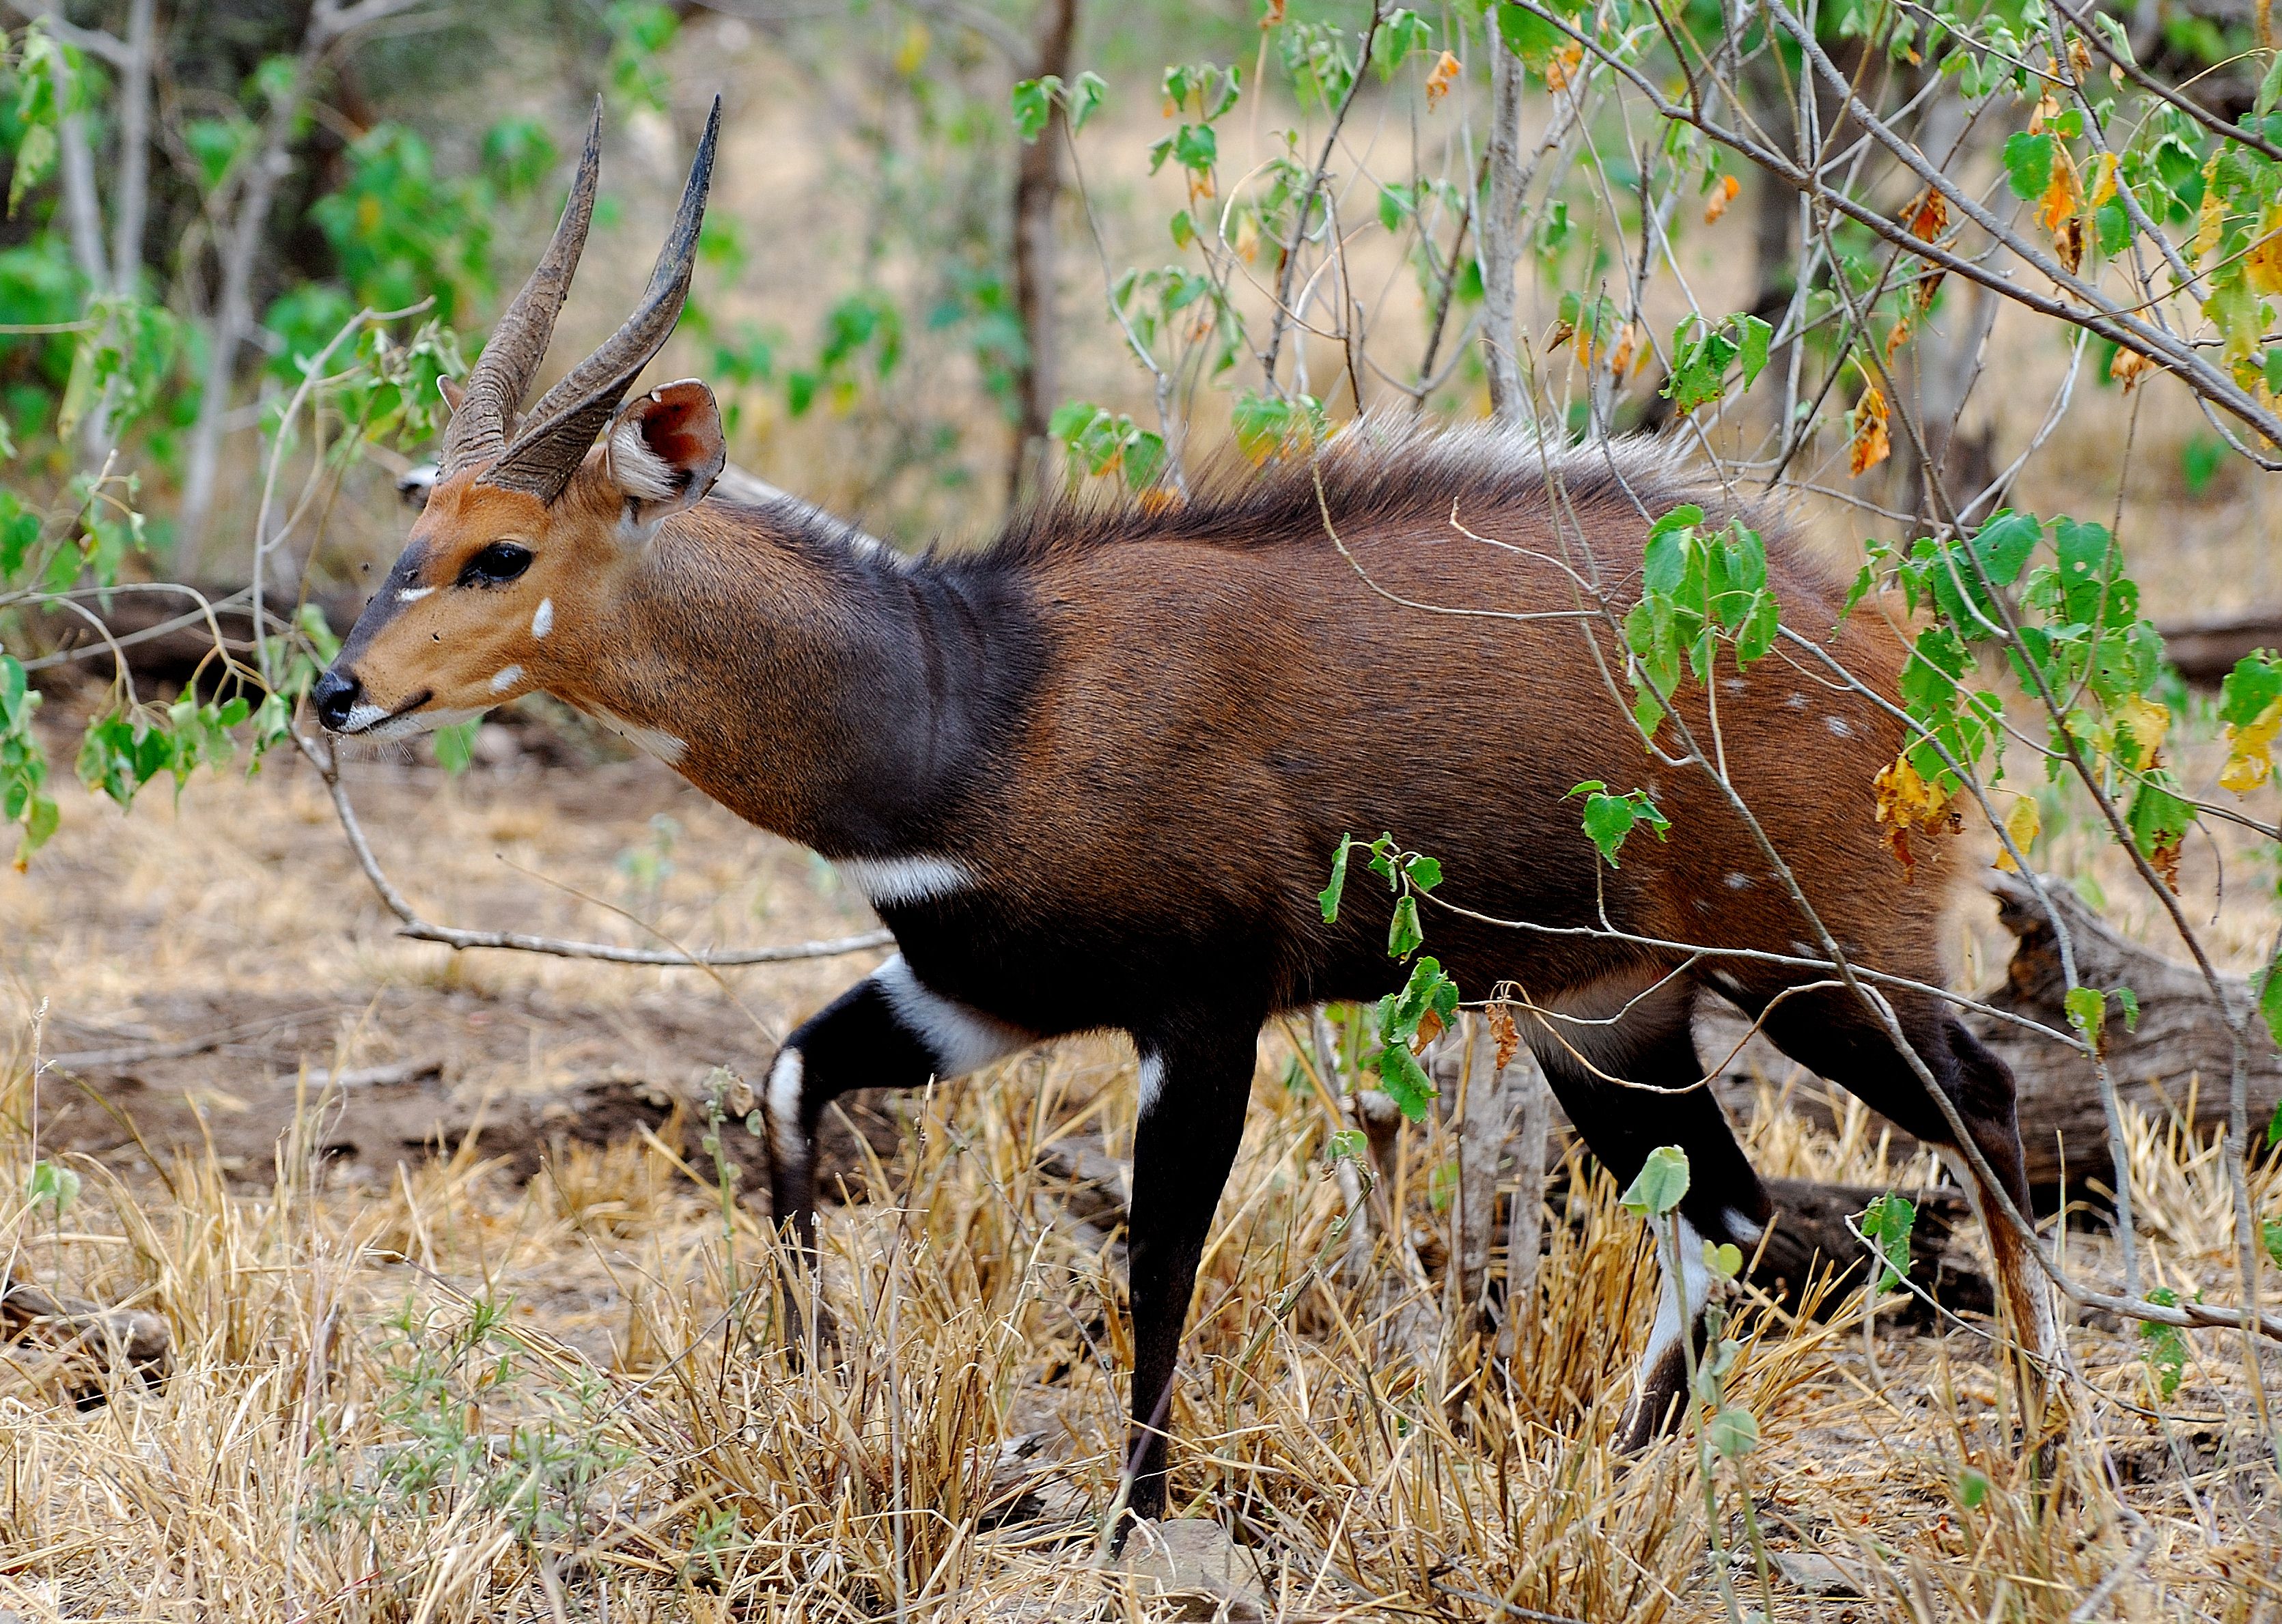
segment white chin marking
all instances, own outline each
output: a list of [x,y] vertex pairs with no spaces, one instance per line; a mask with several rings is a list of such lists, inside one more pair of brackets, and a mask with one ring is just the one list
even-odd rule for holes
[[[1674,1215],[1681,1278],[1677,1283],[1665,1280],[1650,1338],[1635,1372],[1635,1402],[1659,1363],[1677,1341],[1685,1327],[1692,1327],[1709,1297],[1712,1278],[1703,1255],[1704,1239],[1688,1219]],[[1657,1252],[1660,1270],[1665,1260],[1661,1247]]]
[[397,599],[400,603],[409,603],[416,601],[432,593],[435,589],[432,587],[405,588],[398,592]]
[[342,734],[360,734],[370,730],[387,717],[386,708],[369,703],[353,707],[338,730]]
[[512,664],[497,672],[491,680],[489,686],[494,693],[504,693],[521,681],[524,674],[520,665]]
[[874,907],[912,903],[937,898],[972,888],[976,878],[966,865],[952,858],[930,855],[878,858],[851,858],[834,862],[834,869],[845,881],[863,894]]
[[932,993],[920,982],[899,954],[885,962],[872,976],[901,1023],[921,1040],[934,1058],[935,1076],[942,1080],[956,1078],[1031,1045],[1034,1036],[963,1004]]
[[1165,1079],[1165,1066],[1161,1056],[1147,1055],[1141,1058],[1138,1072],[1139,1087],[1139,1114],[1145,1117],[1153,1113],[1162,1094]]
[[678,766],[687,753],[687,741],[663,731],[631,722],[605,710],[597,709],[588,712],[594,720],[644,752],[671,766]]
[[538,607],[532,620],[531,631],[534,638],[544,638],[550,633],[554,623],[554,608],[550,598],[545,598]]

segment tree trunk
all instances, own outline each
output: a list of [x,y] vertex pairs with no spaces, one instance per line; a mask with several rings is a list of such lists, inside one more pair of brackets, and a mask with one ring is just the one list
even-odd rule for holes
[[1492,98],[1487,152],[1486,197],[1478,233],[1484,288],[1483,352],[1493,415],[1502,422],[1523,422],[1529,417],[1514,344],[1517,289],[1515,276],[1522,188],[1519,120],[1525,70],[1498,33],[1494,19],[1486,26],[1486,47],[1492,58]]
[[[1056,104],[1037,140],[1020,147],[1013,206],[1013,295],[1023,345],[1014,375],[1019,417],[1008,473],[1008,505],[1037,489],[1048,465],[1050,419],[1056,405],[1058,347],[1054,315],[1056,208],[1061,190],[1060,153],[1067,125],[1062,109]],[[1029,76],[1068,80],[1078,17],[1078,0],[1044,0],[1040,10],[1036,50]]]

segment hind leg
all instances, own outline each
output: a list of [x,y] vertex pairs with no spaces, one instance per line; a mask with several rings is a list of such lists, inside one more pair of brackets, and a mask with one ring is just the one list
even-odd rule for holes
[[[1634,1397],[1621,1430],[1621,1447],[1634,1450],[1676,1425],[1684,1409],[1688,1354],[1682,1331],[1702,1349],[1702,1315],[1712,1282],[1703,1255],[1705,1243],[1732,1242],[1748,1253],[1755,1246],[1773,1210],[1763,1187],[1703,1077],[1688,1021],[1692,1000],[1685,988],[1674,984],[1648,994],[1595,988],[1605,994],[1555,1001],[1572,1017],[1544,1018],[1530,1038],[1553,1089],[1587,1146],[1620,1184],[1629,1184],[1653,1148],[1676,1144],[1687,1153],[1691,1179],[1676,1213],[1680,1277],[1668,1279],[1669,1257],[1659,1255],[1667,1276],[1648,1348],[1635,1371]],[[1614,1025],[1596,1024],[1587,1011],[1621,1009],[1626,1012]]]
[[1965,1129],[1965,1141],[1979,1151],[1995,1181],[1985,1180],[1960,1153],[1960,1140],[1946,1114],[1871,1013],[1850,994],[1836,989],[1789,999],[1766,1011],[1763,1031],[1785,1054],[1845,1088],[1906,1131],[1939,1148],[1971,1197],[1987,1231],[2000,1288],[2025,1358],[2020,1378],[2025,1424],[2032,1438],[2043,1430],[2062,1351],[2055,1296],[2031,1250],[2036,1243],[2007,1218],[2000,1193],[2025,1219],[2030,1214],[2030,1193],[2016,1112],[2014,1082],[2006,1067],[1937,1000],[1898,994],[1890,1000],[1901,1027]]

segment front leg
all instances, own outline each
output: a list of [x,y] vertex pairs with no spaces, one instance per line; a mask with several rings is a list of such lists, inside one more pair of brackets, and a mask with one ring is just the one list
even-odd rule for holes
[[897,955],[794,1032],[770,1067],[765,1099],[772,1220],[790,1239],[803,1259],[812,1267],[815,1257],[815,1135],[825,1107],[845,1093],[865,1087],[914,1088],[959,1076],[1030,1045],[1035,1036],[928,989]]
[[1141,1055],[1140,1098],[1129,1226],[1129,1295],[1135,1365],[1126,1469],[1131,1479],[1128,1506],[1137,1518],[1157,1520],[1166,1512],[1171,1396],[1179,1346],[1207,1232],[1239,1144],[1256,1057],[1257,1023],[1223,1022],[1207,1032],[1135,1038]]

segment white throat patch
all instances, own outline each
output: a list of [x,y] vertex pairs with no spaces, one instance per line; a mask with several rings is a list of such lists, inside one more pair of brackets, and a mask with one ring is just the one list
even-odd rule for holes
[[928,901],[974,888],[977,877],[966,864],[954,858],[926,855],[883,858],[852,858],[835,861],[834,866],[838,874],[876,908]]

